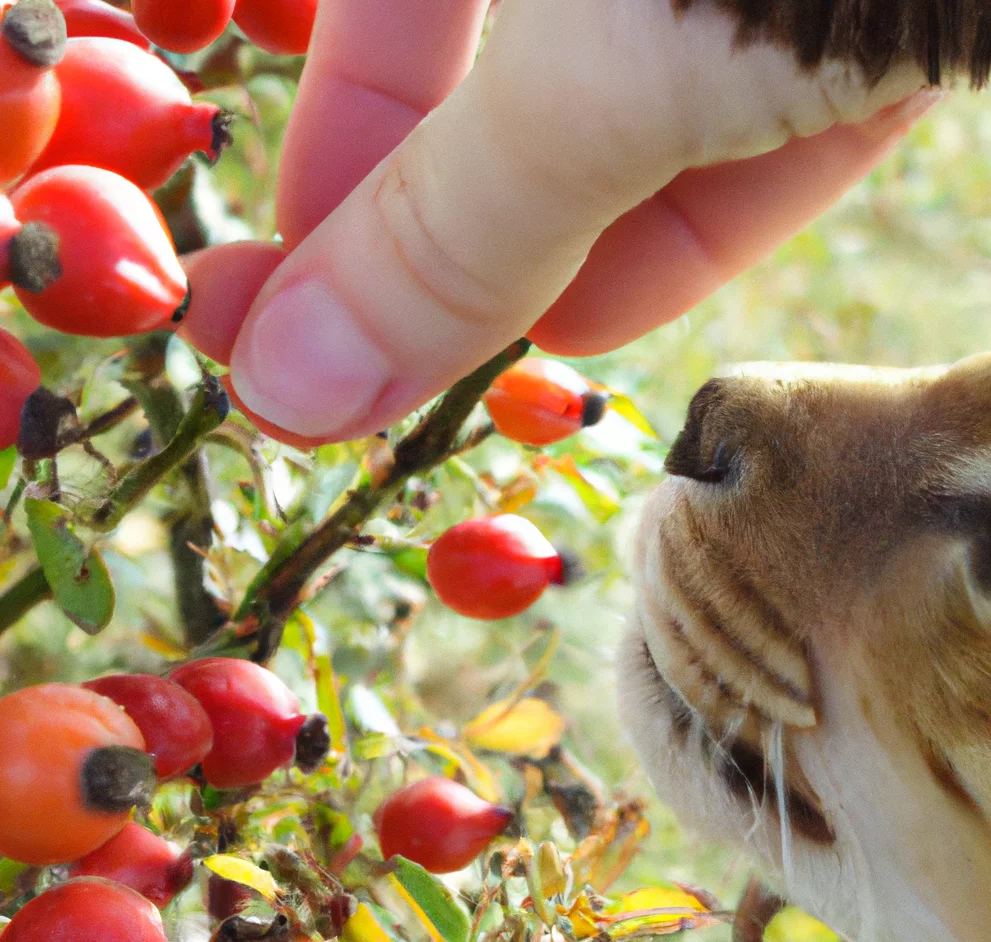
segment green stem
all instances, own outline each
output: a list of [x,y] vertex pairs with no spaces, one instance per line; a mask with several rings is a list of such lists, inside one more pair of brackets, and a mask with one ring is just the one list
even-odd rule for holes
[[262,652],[271,653],[275,647],[267,636],[280,634],[282,625],[297,605],[306,583],[333,554],[353,540],[366,520],[411,477],[428,471],[460,449],[457,438],[463,424],[495,378],[525,355],[531,344],[521,339],[450,388],[413,430],[395,446],[392,468],[383,479],[370,480],[368,474],[360,474],[354,486],[342,495],[319,526],[294,547],[285,545],[296,537],[290,532],[254,581],[234,617],[237,622],[253,614],[259,621],[257,660]]
[[19,502],[27,486],[27,480],[22,476],[17,482],[8,500],[1,519],[0,520],[0,535],[3,535],[11,525],[11,520]]
[[40,567],[30,570],[0,596],[0,633],[13,625],[35,605],[52,597],[52,592]]
[[162,450],[133,468],[113,489],[106,499],[85,522],[92,528],[104,532],[114,529],[125,515],[139,503],[164,476],[184,462],[197,446],[201,438],[210,433],[222,423],[228,412],[228,401],[218,381],[211,377],[196,393],[187,413],[182,417],[174,436]]
[[200,550],[209,548],[214,527],[207,484],[206,463],[202,451],[198,450],[181,465],[180,476],[185,482],[188,495],[188,502],[182,513],[170,522],[170,553],[173,565],[177,602],[187,641],[193,646],[204,643],[227,619],[212,594],[207,591],[204,585],[206,561]]

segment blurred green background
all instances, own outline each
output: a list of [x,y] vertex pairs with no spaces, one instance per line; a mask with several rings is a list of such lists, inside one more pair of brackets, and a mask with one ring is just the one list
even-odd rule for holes
[[[525,678],[534,664],[534,625],[554,624],[563,636],[548,677],[550,694],[569,718],[566,746],[612,791],[649,797],[653,836],[624,879],[626,889],[670,878],[703,885],[731,903],[748,870],[736,853],[698,843],[681,832],[652,792],[618,729],[613,698],[613,655],[631,599],[626,558],[642,497],[659,478],[665,447],[678,431],[690,395],[720,363],[753,359],[824,360],[905,366],[945,362],[991,347],[986,309],[991,282],[991,111],[979,95],[959,93],[936,108],[878,170],[810,228],[678,321],[612,354],[571,363],[584,375],[630,395],[659,433],[655,443],[615,416],[549,453],[572,455],[597,489],[600,505],[585,503],[560,475],[544,474],[536,498],[524,510],[555,541],[579,553],[589,576],[575,589],[548,592],[532,610],[517,618],[489,625],[460,618],[433,601],[421,581],[376,552],[345,551],[346,570],[309,608],[346,687],[358,680],[373,686],[405,731],[426,722],[442,730],[467,720],[495,696]],[[118,532],[106,556],[118,587],[119,607],[112,627],[98,639],[87,639],[48,604],[36,610],[0,641],[0,685],[7,689],[46,679],[80,679],[113,667],[156,670],[178,629],[164,547],[170,493],[162,487]],[[247,116],[237,127],[235,145],[213,171],[197,166],[194,183],[205,228],[213,239],[272,234],[274,178],[281,132],[295,88],[290,78],[262,74],[243,89],[213,96]],[[371,532],[411,539],[429,538],[483,506],[486,486],[533,479],[532,454],[493,438],[457,466],[447,466],[433,482],[444,498],[413,521],[377,519]],[[82,411],[95,413],[123,395],[113,378],[99,379],[119,344],[64,338],[38,327],[17,310],[8,294],[0,298],[0,323],[27,341],[42,363],[48,385],[81,393]],[[346,446],[327,446],[311,457],[268,443],[262,450],[281,501],[318,517],[349,480],[357,455]],[[225,448],[207,446],[213,472],[214,513],[223,536],[215,550],[219,591],[256,567],[262,539],[245,518],[237,487],[249,468]],[[100,479],[100,467],[82,455],[65,458],[62,473],[74,500],[84,501]],[[777,940],[819,942],[836,937],[797,921],[771,930]],[[189,353],[174,341],[169,352],[170,376],[180,384],[196,379]],[[128,422],[100,445],[113,455],[124,454],[140,427]],[[20,566],[16,552],[0,549],[0,583]],[[300,674],[298,656],[288,648],[276,665],[286,677]],[[730,938],[727,929],[699,933],[713,942]]]

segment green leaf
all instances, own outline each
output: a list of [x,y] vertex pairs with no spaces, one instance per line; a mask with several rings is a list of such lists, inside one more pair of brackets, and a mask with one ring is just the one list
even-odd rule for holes
[[397,569],[426,583],[427,549],[423,547],[409,547],[398,551],[391,557]]
[[605,522],[620,509],[616,496],[609,492],[612,488],[607,480],[586,470],[579,469],[572,455],[568,454],[556,459],[551,466],[562,476],[584,505],[599,522]]
[[0,489],[6,487],[16,463],[17,453],[16,446],[13,445],[0,451]]
[[470,928],[468,915],[457,903],[449,890],[421,866],[397,855],[393,860],[396,866],[392,875],[408,896],[407,902],[413,902],[446,942],[466,942]]
[[9,896],[15,891],[18,877],[25,871],[30,866],[4,857],[0,859],[0,895]]
[[397,748],[395,740],[391,737],[378,733],[370,733],[359,738],[353,743],[351,751],[354,758],[359,761],[366,761],[394,754]]
[[52,590],[55,601],[70,620],[88,634],[96,634],[107,626],[113,614],[115,603],[114,587],[107,567],[97,549],[88,549],[73,531],[70,512],[54,502],[29,498],[25,502],[28,524],[43,573]]

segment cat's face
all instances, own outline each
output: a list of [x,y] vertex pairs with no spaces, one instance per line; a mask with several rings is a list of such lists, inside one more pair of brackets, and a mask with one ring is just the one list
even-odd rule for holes
[[991,937],[991,500],[991,356],[971,358],[948,370],[883,372],[845,368],[754,367],[706,384],[691,402],[687,423],[667,458],[668,478],[651,497],[641,527],[636,558],[638,605],[621,657],[621,699],[628,727],[663,800],[713,837],[737,841],[779,874],[785,894],[855,939],[977,942]]

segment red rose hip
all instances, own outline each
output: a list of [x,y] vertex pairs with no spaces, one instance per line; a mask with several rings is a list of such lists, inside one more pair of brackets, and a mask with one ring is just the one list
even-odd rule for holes
[[601,419],[606,401],[606,396],[592,390],[587,380],[566,364],[551,360],[535,358],[521,360],[500,375],[485,394],[485,403],[496,429],[506,437],[518,442],[534,445],[546,445],[566,438]]
[[163,328],[183,311],[189,287],[161,215],[147,196],[131,182],[114,173],[93,166],[59,166],[32,176],[11,194],[11,202],[22,227],[10,242],[10,272],[17,296],[27,311],[39,322],[67,333],[99,337],[119,336]]
[[19,435],[21,411],[27,399],[38,387],[41,381],[40,369],[28,350],[12,335],[0,328],[0,451],[16,443]]
[[107,880],[95,878],[79,878],[49,889],[25,904],[14,916],[3,932],[3,942],[168,942],[160,914],[154,905],[135,891]]
[[307,50],[316,14],[317,5],[316,0],[237,0],[233,15],[234,21],[252,43],[270,53],[281,55],[301,55]]
[[563,582],[564,570],[560,555],[531,522],[517,515],[506,514],[464,521],[443,533],[430,548],[427,559],[427,579],[440,600],[459,613],[468,617],[483,619],[505,618],[522,612],[537,600],[549,584]]
[[210,720],[200,703],[180,685],[168,679],[148,674],[120,674],[107,676],[86,682],[82,686],[111,699],[123,708],[144,735],[147,752],[153,756],[157,777],[167,779],[188,772],[208,754],[213,744],[213,735]]
[[199,0],[194,4],[178,4],[171,0],[132,0],[131,11],[140,30],[155,44],[172,52],[191,53],[204,48],[218,38],[225,30],[232,16],[235,0]]
[[[200,764],[206,782],[217,788],[243,787],[261,782],[277,769],[291,762],[296,754],[298,736],[312,740],[314,720],[321,718],[318,713],[309,718],[299,712],[298,699],[276,675],[261,666],[245,660],[218,657],[195,661],[174,670],[169,677],[199,700],[210,719],[213,730],[213,748]],[[319,758],[306,756],[308,765],[319,764]]]
[[384,801],[375,814],[375,822],[383,855],[386,859],[398,854],[419,864],[429,871],[439,873],[453,872],[468,866],[496,837],[503,833],[513,817],[512,810],[483,800],[466,787],[444,777],[432,777],[414,783],[401,789]]
[[229,142],[229,116],[213,103],[192,100],[188,90],[172,69],[159,58],[120,38],[84,37],[68,40],[64,57],[55,69],[62,91],[62,107],[50,141],[32,166],[32,173],[57,165],[80,164],[98,167],[118,173],[147,191],[165,183],[192,152],[201,151],[214,161]]
[[69,872],[71,877],[101,877],[135,890],[159,908],[164,908],[174,896],[191,882],[193,874],[192,857],[180,852],[174,845],[130,820],[120,832],[100,847],[71,865]]
[[102,37],[113,38],[129,42],[147,51],[152,48],[151,42],[140,32],[131,14],[102,0],[54,0],[64,16],[68,37]]

